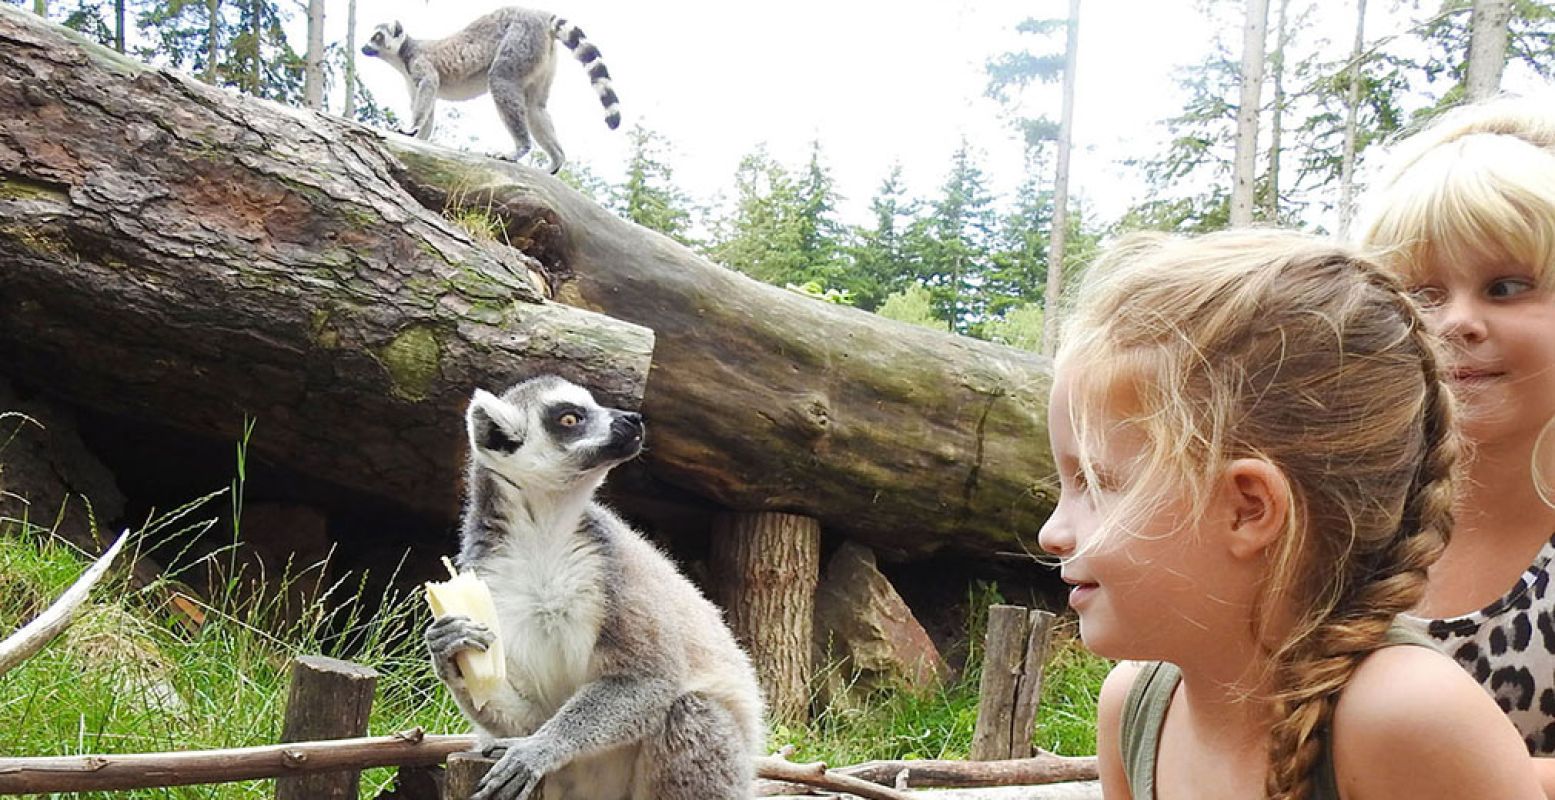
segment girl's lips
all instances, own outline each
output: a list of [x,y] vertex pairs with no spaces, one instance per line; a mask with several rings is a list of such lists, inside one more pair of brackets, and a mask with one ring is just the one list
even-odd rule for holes
[[1069,594],[1068,601],[1070,606],[1077,609],[1091,597],[1099,588],[1098,584],[1080,582],[1073,583]]
[[1505,373],[1488,369],[1458,368],[1450,370],[1449,376],[1453,381],[1462,382],[1477,382],[1489,380],[1503,376]]

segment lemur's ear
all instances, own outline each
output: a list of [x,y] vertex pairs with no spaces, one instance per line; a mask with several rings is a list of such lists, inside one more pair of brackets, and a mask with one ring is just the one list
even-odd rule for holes
[[393,26],[393,34],[396,38],[403,35],[403,27],[400,21],[396,20]]
[[516,421],[512,417],[510,404],[482,389],[475,389],[466,416],[468,434],[472,448],[504,454],[515,453],[523,444],[522,434],[516,429]]

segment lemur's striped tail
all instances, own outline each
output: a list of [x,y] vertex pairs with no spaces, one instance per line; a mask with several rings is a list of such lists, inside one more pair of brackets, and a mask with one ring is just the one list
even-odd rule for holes
[[582,30],[577,26],[558,16],[553,21],[553,35],[570,49],[577,60],[582,63],[590,78],[591,83],[605,110],[605,122],[610,129],[617,129],[621,120],[618,99],[613,90],[609,73],[596,47],[588,41]]

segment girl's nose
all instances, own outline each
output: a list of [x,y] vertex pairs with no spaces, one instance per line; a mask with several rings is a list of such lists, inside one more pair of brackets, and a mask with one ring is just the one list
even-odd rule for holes
[[1439,334],[1450,341],[1481,341],[1487,336],[1487,330],[1482,307],[1475,297],[1466,293],[1459,293],[1448,297],[1434,309],[1434,313],[1430,315]]
[[1038,540],[1039,545],[1044,552],[1061,557],[1072,554],[1076,546],[1075,539],[1064,513],[1064,504],[1062,499],[1039,531]]

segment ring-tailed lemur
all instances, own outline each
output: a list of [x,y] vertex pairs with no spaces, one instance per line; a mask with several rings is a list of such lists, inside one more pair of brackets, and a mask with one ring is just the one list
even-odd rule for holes
[[586,389],[549,375],[520,383],[498,397],[477,389],[466,414],[470,456],[458,567],[476,572],[492,591],[508,675],[501,691],[478,710],[465,691],[454,656],[463,649],[483,650],[494,640],[489,630],[464,616],[438,618],[425,633],[435,668],[479,733],[483,748],[504,751],[473,800],[527,799],[543,776],[546,800],[724,800],[750,797],[754,757],[764,748],[763,704],[754,670],[718,611],[660,551],[592,497],[610,468],[639,454],[645,432],[639,415],[599,406]]
[[405,75],[412,101],[412,127],[407,133],[426,140],[432,133],[436,99],[468,100],[489,92],[516,145],[515,161],[530,152],[530,132],[546,154],[553,175],[566,159],[558,142],[546,104],[555,67],[553,38],[565,44],[585,67],[605,111],[606,124],[614,130],[620,123],[620,111],[608,72],[598,52],[577,26],[546,12],[509,6],[487,14],[452,36],[434,40],[418,40],[407,36],[400,21],[378,25],[361,52],[381,58]]

